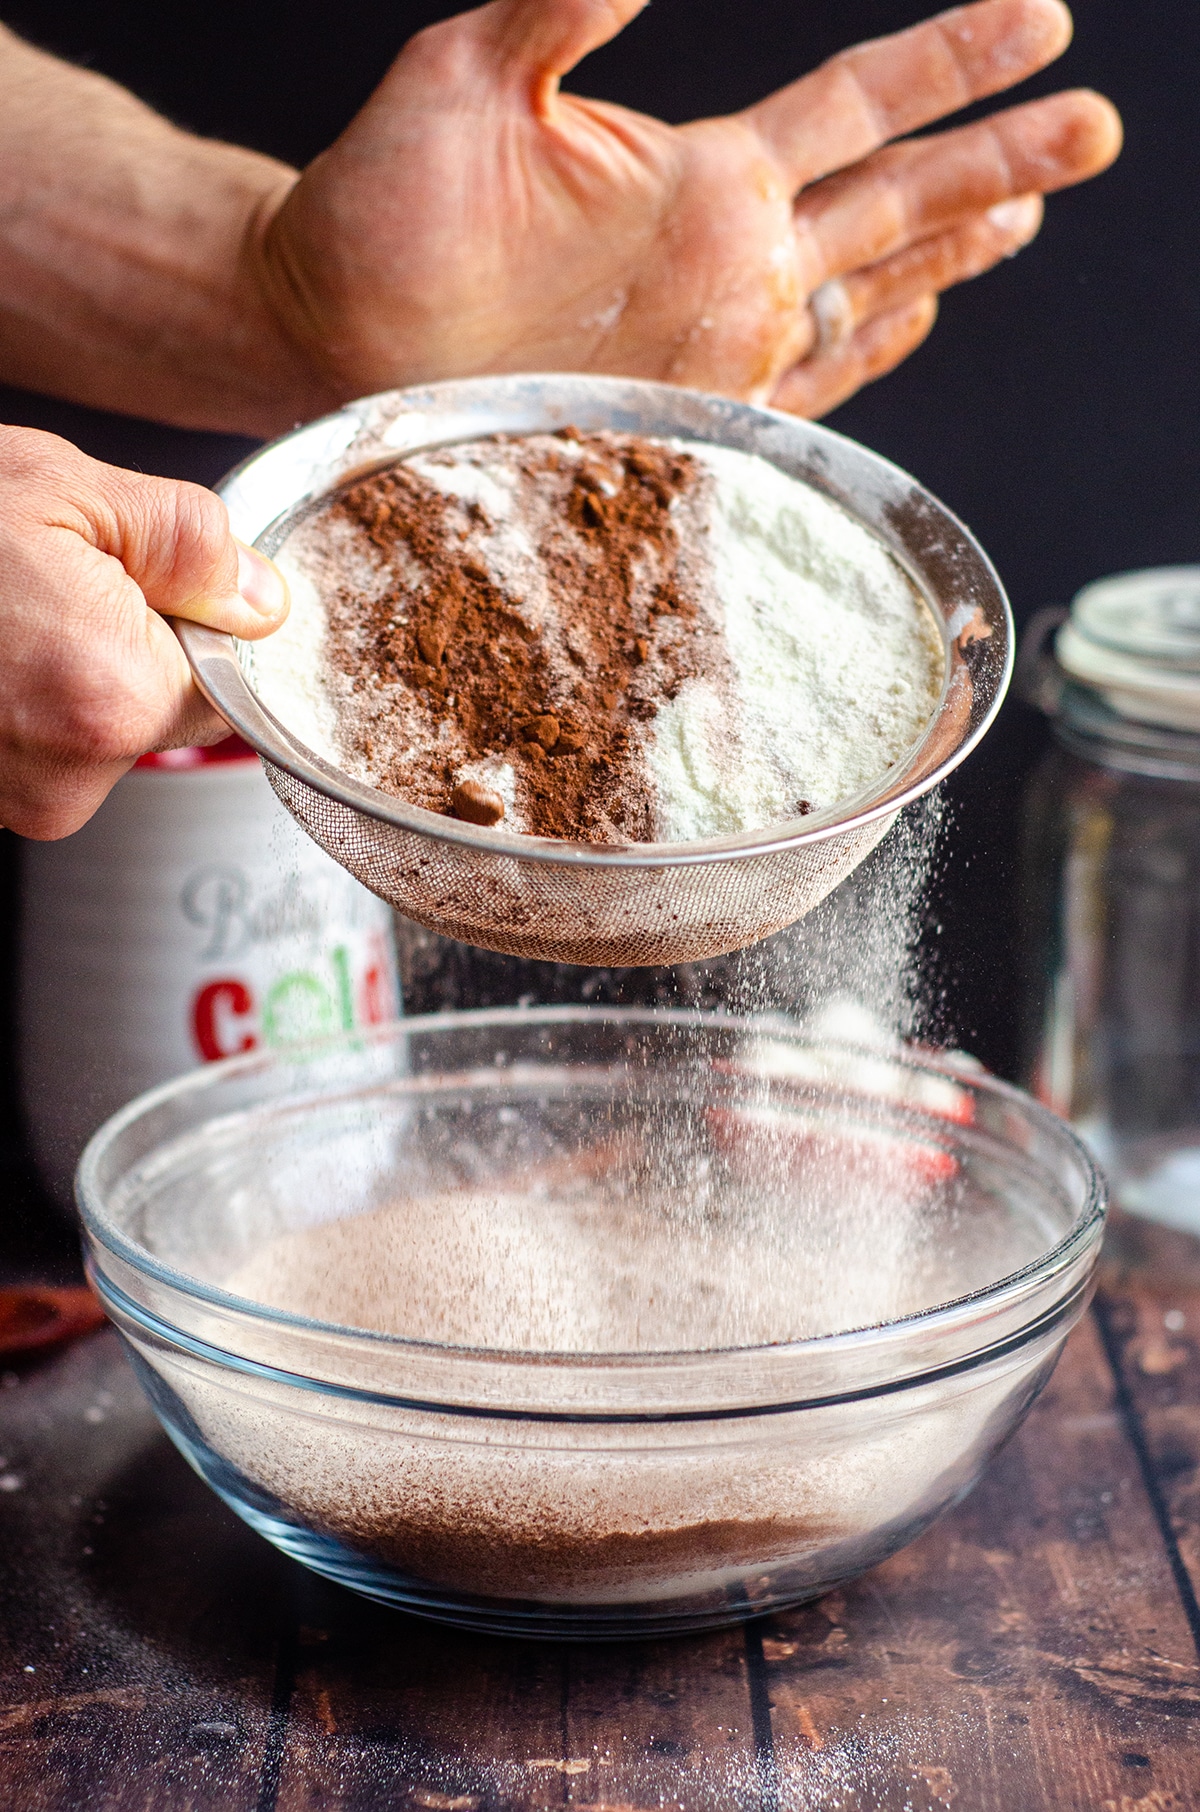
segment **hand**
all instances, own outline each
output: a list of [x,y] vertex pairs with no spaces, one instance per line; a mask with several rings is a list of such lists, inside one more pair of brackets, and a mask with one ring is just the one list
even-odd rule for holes
[[0,822],[23,835],[45,840],[66,835],[86,821],[118,778],[146,751],[211,742],[228,734],[228,727],[196,692],[181,646],[163,616],[181,616],[255,640],[278,626],[288,611],[286,583],[270,561],[233,540],[223,503],[198,486],[142,476],[95,462],[52,434],[0,427]]
[[[1058,0],[982,0],[895,36],[855,48],[741,114],[675,128],[621,108],[561,94],[558,80],[590,50],[615,35],[645,0],[498,0],[414,37],[351,126],[285,196],[264,208],[255,250],[264,293],[286,335],[331,395],[347,398],[398,385],[483,371],[584,370],[658,378],[817,415],[906,357],[933,324],[937,292],[1013,253],[1038,231],[1042,195],[1103,169],[1120,148],[1120,121],[1107,101],[1086,92],[1059,94],[931,138],[889,142],[1023,78],[1059,55],[1070,37],[1070,16]],[[835,331],[821,345],[808,299],[831,278],[842,278]]]

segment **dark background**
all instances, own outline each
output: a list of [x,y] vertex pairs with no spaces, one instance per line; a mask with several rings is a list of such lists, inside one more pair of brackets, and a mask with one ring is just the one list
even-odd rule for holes
[[[1128,145],[1116,169],[1081,189],[1051,199],[1042,238],[1004,268],[946,297],[932,340],[900,370],[838,410],[830,422],[911,470],[973,527],[997,563],[1020,621],[1099,575],[1131,567],[1199,560],[1200,353],[1200,6],[1189,0],[1079,0],[1072,49],[1019,97],[1077,84],[1105,91],[1124,113]],[[336,8],[268,0],[173,0],[150,11],[132,0],[7,0],[0,17],[38,43],[118,78],[181,124],[304,164],[350,118],[408,34],[458,7],[344,0]],[[677,120],[739,107],[853,41],[911,24],[935,8],[913,0],[657,0],[615,43],[588,59],[568,85]],[[1010,701],[990,738],[952,784],[952,826],[933,916],[942,926],[933,956],[948,985],[946,1030],[1008,1074],[1015,1068],[1019,968],[1017,830],[1025,777],[1045,742],[1045,729],[1027,708]],[[99,458],[213,482],[251,443],[112,417],[0,389],[0,419],[56,429]],[[5,934],[11,942],[12,850],[8,849]]]

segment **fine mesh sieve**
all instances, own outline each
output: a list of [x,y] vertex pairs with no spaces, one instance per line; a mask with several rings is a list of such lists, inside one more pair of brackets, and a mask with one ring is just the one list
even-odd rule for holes
[[408,804],[341,772],[306,747],[256,699],[232,638],[187,622],[175,624],[199,686],[221,715],[258,751],[274,790],[305,830],[338,862],[407,917],[460,941],[527,958],[603,966],[666,965],[716,956],[758,941],[803,916],[845,879],[887,832],[902,807],[932,788],[967,755],[992,721],[1008,682],[1012,656],[1011,617],[998,577],[973,537],[937,500],[891,463],[827,429],[782,414],[662,385],[582,376],[521,376],[458,381],[368,398],[282,438],[251,457],[221,487],[235,533],[270,553],[278,548],[300,512],[346,481],[418,450],[493,434],[553,431],[567,425],[712,442],[760,455],[836,500],[883,541],[908,572],[943,630],[947,675],[935,715],[920,741],[870,789],[826,811],[761,830],[690,843],[602,846],[533,837],[468,824]]

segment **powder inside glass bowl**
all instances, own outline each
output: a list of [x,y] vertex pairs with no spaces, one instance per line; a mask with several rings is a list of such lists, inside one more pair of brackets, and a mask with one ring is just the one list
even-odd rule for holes
[[[288,1325],[261,1318],[255,1353],[278,1373],[250,1378],[159,1353],[152,1360],[187,1413],[187,1426],[255,1506],[438,1592],[570,1606],[701,1603],[718,1615],[732,1592],[799,1597],[876,1559],[970,1482],[1015,1393],[1032,1387],[1038,1350],[918,1386],[766,1415],[738,1394],[732,1416],[705,1415],[711,1377],[753,1378],[770,1393],[774,1357],[716,1358],[711,1375],[664,1358],[610,1369],[633,1382],[622,1406],[639,1410],[639,1380],[682,1415],[579,1419],[596,1368],[550,1355],[677,1354],[762,1346],[895,1320],[993,1283],[1046,1250],[1062,1211],[1051,1186],[966,1163],[971,1098],[952,1076],[907,1073],[882,1057],[801,1052],[767,1036],[745,1042],[724,1068],[697,1069],[695,1087],[615,1089],[608,1069],[565,1099],[506,1068],[474,1088],[408,1095],[391,1138],[332,1104],[310,1112],[256,1160],[259,1184],[232,1194],[228,1164],[211,1161],[215,1214],[187,1218],[213,1241],[207,1275],[233,1294],[283,1312],[426,1344],[419,1350],[311,1334],[314,1362],[332,1364],[349,1389],[297,1388]],[[344,1123],[357,1175],[327,1137]],[[844,1099],[842,1108],[805,1107],[808,1088]],[[524,1396],[512,1415],[506,1379],[519,1373]],[[871,1109],[871,1100],[899,1105],[899,1121]],[[499,1374],[494,1354],[529,1355]],[[832,1361],[817,1394],[840,1389]],[[903,1116],[922,1110],[924,1135]]]
[[[304,1522],[429,1585],[504,1599],[574,1604],[667,1601],[681,1593],[721,1596],[750,1570],[776,1566],[854,1569],[855,1544],[910,1515],[982,1435],[1013,1384],[1007,1375],[925,1398],[915,1418],[904,1400],[756,1420],[617,1429],[410,1414],[341,1401],[281,1419],[270,1400],[190,1385],[192,1412],[218,1450]],[[579,1353],[717,1347],[823,1332],[901,1314],[960,1293],[1015,1255],[997,1230],[996,1250],[921,1240],[914,1214],[930,1180],[911,1167],[897,1180],[894,1156],[862,1153],[860,1217],[835,1246],[802,1213],[791,1230],[776,1224],[769,1239],[750,1201],[684,1231],[671,1214],[649,1230],[601,1199],[486,1193],[425,1196],[278,1238],[226,1280],[226,1288],[269,1305],[373,1330],[451,1344]],[[554,1408],[556,1379],[544,1370],[544,1404]],[[878,1194],[883,1170],[890,1172],[885,1209]]]
[[597,1353],[709,1350],[801,1339],[890,1320],[961,1293],[962,1262],[953,1251],[925,1244],[912,1220],[920,1179],[909,1177],[907,1193],[890,1184],[887,1217],[870,1215],[871,1175],[862,1177],[863,1214],[857,1225],[840,1220],[836,1240],[801,1208],[790,1220],[758,1201],[716,1200],[696,1213],[659,1199],[651,1213],[599,1194],[483,1191],[401,1198],[369,1213],[278,1236],[223,1281],[225,1289],[259,1303],[319,1320],[415,1340],[498,1351]]
[[[748,1040],[726,1075],[696,1069],[697,1094],[609,1104],[601,1119],[589,1097],[510,1108],[481,1099],[471,1114],[425,1115],[402,1145],[407,1188],[385,1159],[359,1213],[289,1215],[290,1230],[262,1238],[218,1280],[232,1293],[289,1313],[411,1340],[504,1352],[612,1354],[718,1350],[808,1339],[897,1320],[984,1286],[1036,1253],[1044,1236],[1036,1215],[1023,1228],[1006,1208],[974,1213],[968,1240],[958,1238],[960,1164],[939,1145],[865,1119],[824,1120],[787,1096],[814,1084],[896,1098],[951,1128],[970,1109],[970,1096],[952,1077],[903,1072],[883,1054],[810,1050],[765,1035]],[[302,1155],[288,1189],[302,1188],[307,1158]]]

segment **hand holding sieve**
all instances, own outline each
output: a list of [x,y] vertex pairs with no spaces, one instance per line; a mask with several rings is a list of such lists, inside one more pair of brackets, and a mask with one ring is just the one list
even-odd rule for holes
[[1013,643],[1011,615],[996,572],[968,530],[917,482],[879,456],[826,428],[787,415],[665,385],[569,375],[471,379],[372,396],[292,432],[253,455],[219,486],[235,534],[273,554],[302,514],[333,488],[419,450],[490,435],[553,431],[567,425],[711,442],[758,454],[834,499],[885,543],[926,599],[943,633],[947,672],[937,710],[919,741],[871,787],[821,813],[748,832],[690,843],[597,845],[528,836],[467,823],[419,808],[354,779],[305,747],[257,698],[248,675],[249,660],[229,636],[183,621],[175,625],[202,693],[259,754],[274,790],[304,829],[336,860],[404,915],[446,936],[519,957],[604,966],[662,965],[706,959],[757,942],[808,913],[875,848],[904,806],[933,788],[964,759],[989,727],[1009,683]]

